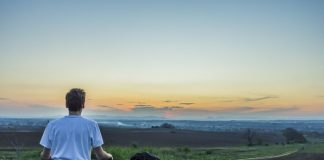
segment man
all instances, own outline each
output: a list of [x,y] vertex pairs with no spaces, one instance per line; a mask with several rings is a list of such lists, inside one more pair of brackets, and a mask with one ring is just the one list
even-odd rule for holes
[[47,160],[51,159],[56,160],[90,160],[90,153],[92,148],[98,160],[111,160],[113,159],[112,155],[106,152],[102,149],[103,141],[98,125],[95,121],[85,118],[81,116],[82,109],[84,108],[85,98],[85,93],[82,89],[74,88],[69,91],[66,95],[66,107],[69,111],[69,115],[52,121],[48,124],[45,130],[41,139],[40,144],[44,147],[41,153],[41,160]]

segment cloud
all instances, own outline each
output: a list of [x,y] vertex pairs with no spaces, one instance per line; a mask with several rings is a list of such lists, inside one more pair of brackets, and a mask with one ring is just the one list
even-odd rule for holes
[[205,109],[193,108],[188,108],[180,106],[164,106],[142,105],[134,105],[132,109],[126,110],[119,109],[120,107],[115,108],[110,106],[108,107],[86,108],[85,114],[92,115],[102,115],[114,117],[135,117],[140,118],[153,117],[157,117],[178,120],[207,120],[205,119],[214,120],[253,120],[265,119],[263,120],[272,119],[298,119],[298,117],[308,117],[312,118],[314,113],[307,113],[301,112],[301,108],[293,106],[276,106],[264,108],[265,107],[251,106],[242,106],[226,108]]
[[296,107],[292,106],[294,107],[283,107],[269,108],[264,110],[253,112],[256,114],[270,114],[268,115],[274,114],[285,113],[289,112],[293,112],[298,110],[301,108]]
[[105,108],[116,109],[114,107],[106,105],[97,105],[97,107]]
[[[128,117],[146,117],[151,116],[167,118],[172,119],[195,119],[199,120],[208,118],[211,119],[254,119],[270,119],[285,118],[289,115],[293,116],[299,113],[300,108],[295,106],[277,107],[269,107],[267,108],[251,106],[240,106],[236,107],[213,109],[215,110],[210,109],[186,108],[182,106],[164,106],[142,105],[135,105],[129,110],[123,110],[113,106],[107,105],[100,105],[93,107],[86,107],[84,113],[87,115],[98,115]],[[22,106],[16,106],[0,105],[1,111],[2,111],[1,115],[21,115],[23,116],[27,114],[36,116],[59,115],[67,115],[67,109],[62,106],[50,106],[38,104],[32,104],[34,105]],[[303,114],[304,117],[308,115]]]
[[213,110],[201,109],[195,109],[185,108],[181,106],[167,106],[157,107],[150,105],[135,105],[130,112],[127,113],[130,115],[141,116],[145,115],[162,116],[166,118],[177,119],[203,119],[207,117],[215,116],[219,116],[220,115],[225,117],[228,116],[232,116],[239,117],[243,114],[245,115],[251,113],[257,109],[258,108],[246,106],[226,109]]
[[255,101],[259,101],[269,99],[280,98],[276,96],[263,96],[265,97],[251,98],[245,98],[244,101],[248,102]]
[[177,106],[165,106],[159,109],[166,110],[171,110],[178,109],[182,109],[185,107]]
[[0,100],[6,101],[7,100],[11,100],[9,98],[1,97],[0,96]]
[[280,98],[277,96],[263,96],[261,97],[251,98],[247,97],[249,98],[231,97],[217,97],[218,100],[219,98],[219,102],[243,102],[241,101],[246,102],[260,101],[269,99]]
[[138,104],[140,105],[135,105],[132,110],[146,110],[155,109],[155,107],[150,105],[142,104]]
[[217,99],[218,102],[230,102],[241,101],[242,99],[241,98],[233,97],[215,97],[213,98]]
[[90,109],[92,113],[98,112],[97,113],[99,114],[112,115],[112,114],[119,115],[123,116],[121,115],[136,116],[148,116],[155,115],[153,116],[159,115],[157,116],[162,116],[168,111],[172,111],[181,109],[184,107],[178,106],[168,106],[156,107],[151,105],[143,104],[137,104],[139,105],[134,105],[132,109],[130,110],[122,110],[118,108],[112,106],[106,105],[98,105],[97,108]]
[[130,103],[140,105],[146,105],[146,103],[144,102],[127,102]]
[[172,100],[164,100],[166,101],[162,101],[168,103],[176,102],[178,101]]
[[233,111],[234,110],[240,112],[249,112],[253,111],[257,109],[256,107],[246,106],[241,106],[243,107],[238,107],[230,110]]
[[228,109],[223,110],[223,111],[232,113],[236,112],[242,114],[242,113],[246,113],[250,114],[251,113],[255,114],[266,113],[278,113],[289,112],[299,110],[299,108],[297,107],[280,107],[264,108],[248,106],[241,106],[243,107],[239,107]]
[[227,108],[209,112],[214,113],[214,116],[226,118],[234,117],[239,118],[254,118],[258,117],[258,119],[267,118],[265,117],[275,118],[276,116],[280,116],[285,114],[295,112],[293,111],[297,111],[301,108],[295,107],[280,107],[264,108],[249,106],[243,106],[241,107]]
[[182,103],[178,103],[181,105],[191,105],[196,103],[188,102],[184,102]]
[[221,102],[233,102],[237,100],[232,100],[234,99],[230,100],[229,99],[227,100],[221,100]]
[[[245,106],[241,107],[237,107],[231,108],[218,110],[216,111],[209,111],[214,114],[207,114],[205,115],[209,117],[209,119],[259,119],[284,119],[288,117],[292,118],[298,112],[300,108],[296,107],[275,107],[263,108],[251,106]],[[307,115],[302,115],[305,116]]]
[[297,107],[271,107],[267,108],[252,106],[240,106],[236,107],[213,109],[215,110],[209,109],[187,108],[180,106],[156,106],[148,104],[136,104],[129,110],[123,110],[107,105],[99,105],[97,109],[95,108],[92,113],[96,113],[100,115],[114,116],[118,116],[143,117],[151,116],[167,118],[172,119],[204,119],[212,117],[212,119],[269,119],[279,117],[286,117],[287,113],[292,113],[300,109]]
[[85,111],[84,112],[83,110],[84,114],[88,115],[92,115],[109,116],[117,116],[128,115],[127,111],[125,110],[120,109],[117,107],[112,106],[108,105],[96,105],[98,106],[90,107],[85,107]]
[[[131,110],[121,110],[117,108],[111,107],[113,106],[100,105],[101,109],[97,110],[97,114],[102,114],[116,116],[123,116],[144,117],[151,116],[162,117],[172,119],[205,119],[212,116],[212,119],[269,119],[279,117],[286,117],[287,113],[291,113],[300,109],[297,107],[280,107],[266,108],[251,106],[241,106],[237,107],[225,108],[215,110],[203,109],[198,109],[186,108],[182,106],[159,106],[159,107],[147,104],[145,105],[134,105]],[[109,110],[104,110],[107,108]]]
[[[98,108],[99,107],[100,112],[103,113],[107,112],[108,113],[122,113],[126,111],[120,109],[113,106],[105,105],[97,105],[96,107]],[[94,111],[97,109],[91,109],[90,110]]]
[[248,106],[239,106],[241,107],[225,108],[213,111],[208,111],[211,113],[213,113],[217,115],[239,115],[237,116],[242,115],[249,114],[257,110],[259,108]]
[[150,105],[135,105],[132,109],[132,111],[138,112],[139,111],[163,111],[170,110],[179,109],[183,109],[183,107],[179,106],[169,106],[157,107]]
[[159,117],[170,118],[175,116],[177,115],[173,114],[180,110],[185,110],[183,107],[179,106],[167,106],[157,107],[150,105],[135,105],[129,113],[128,111],[128,115],[137,116],[155,116]]

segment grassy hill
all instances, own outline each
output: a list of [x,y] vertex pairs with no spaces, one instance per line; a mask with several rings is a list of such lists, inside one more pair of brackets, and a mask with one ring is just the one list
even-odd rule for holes
[[[146,151],[155,154],[163,160],[197,160],[201,159],[208,160],[236,160],[240,159],[242,160],[246,159],[247,160],[255,158],[264,159],[274,156],[279,156],[276,160],[293,159],[299,159],[297,158],[305,159],[305,156],[309,157],[316,156],[324,156],[324,143],[309,143],[307,144],[273,145],[265,146],[259,146],[249,147],[245,146],[235,147],[230,147],[202,148],[174,147],[167,148],[169,147],[157,148],[159,147],[139,147],[135,145],[128,147],[119,147],[117,146],[107,147],[104,149],[113,154],[115,160],[128,160],[134,153]],[[39,155],[41,148],[27,148],[23,149],[18,158],[15,149],[6,148],[8,149],[2,148],[0,151],[0,159],[3,160],[10,159],[33,160],[39,159]],[[285,154],[289,154],[291,155],[280,157],[280,156]]]

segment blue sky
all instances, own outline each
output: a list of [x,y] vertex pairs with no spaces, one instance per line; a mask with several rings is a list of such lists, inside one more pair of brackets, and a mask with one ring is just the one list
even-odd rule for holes
[[[208,110],[206,111],[231,110],[247,106],[257,109],[250,115],[257,114],[261,111],[281,108],[285,111],[290,108],[298,108],[295,113],[287,116],[304,116],[312,118],[315,113],[323,113],[324,48],[323,44],[324,38],[324,1],[302,0],[235,1],[14,1],[0,1],[0,71],[1,75],[0,86],[0,97],[13,100],[9,102],[1,99],[0,104],[3,108],[15,108],[5,113],[13,115],[23,106],[43,105],[60,107],[65,105],[62,97],[69,88],[76,87],[85,88],[92,100],[87,104],[94,109],[101,105],[113,106],[118,109],[130,111],[140,104],[127,103],[134,101],[158,108],[165,107],[164,101],[168,99],[184,102],[195,102],[191,105],[172,104],[191,111]],[[262,101],[243,101],[250,98]],[[263,99],[261,97],[278,97],[270,99]],[[30,113],[41,112],[36,110]]]

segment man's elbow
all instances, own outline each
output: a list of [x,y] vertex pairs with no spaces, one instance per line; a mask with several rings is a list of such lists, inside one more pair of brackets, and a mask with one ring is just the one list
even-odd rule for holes
[[47,156],[42,152],[41,151],[40,158],[42,160],[49,160],[50,158],[51,157]]
[[40,154],[40,159],[43,160],[49,160],[50,158],[50,152],[45,150],[46,151],[43,150]]
[[99,147],[93,148],[95,154],[98,160],[113,160],[113,156],[105,151],[103,149],[100,145]]

